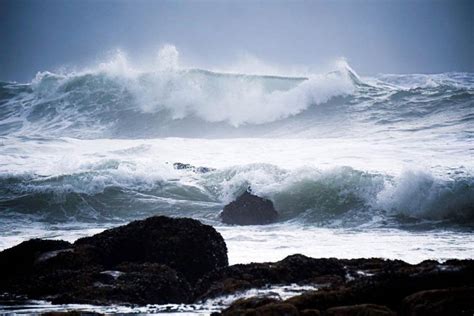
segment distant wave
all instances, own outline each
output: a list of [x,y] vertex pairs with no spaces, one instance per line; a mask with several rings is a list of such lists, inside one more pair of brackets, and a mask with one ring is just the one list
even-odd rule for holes
[[20,131],[41,134],[65,133],[75,135],[127,134],[124,121],[137,120],[136,127],[143,121],[152,135],[154,127],[160,130],[160,125],[189,118],[215,123],[223,122],[233,127],[249,124],[260,124],[279,120],[300,113],[312,105],[323,103],[335,96],[350,94],[353,88],[352,82],[346,71],[342,71],[326,75],[316,75],[309,78],[297,77],[261,76],[238,74],[226,74],[197,69],[181,70],[169,70],[135,74],[118,74],[100,69],[92,72],[62,75],[46,72],[39,73],[30,84],[0,83],[0,101],[2,108],[0,115],[0,132],[4,134]]
[[[393,130],[406,131],[405,121],[414,129],[443,128],[456,125],[469,132],[474,116],[472,111],[474,100],[474,74],[452,73],[433,75],[381,75],[370,78],[361,78],[344,62],[339,62],[335,70],[329,73],[306,75],[301,77],[220,73],[202,69],[185,69],[177,67],[172,53],[161,57],[167,62],[151,72],[134,69],[120,56],[108,62],[87,70],[62,74],[42,71],[28,84],[0,82],[0,135],[47,137],[69,136],[79,138],[121,138],[182,137],[260,137],[289,136],[294,137],[335,136],[380,132],[380,126],[386,126]],[[344,129],[334,127],[344,123]]]
[[[405,122],[409,122],[412,129],[448,128],[456,125],[467,132],[472,132],[474,95],[473,75],[449,74],[418,77],[408,76],[382,76],[375,78],[361,79],[349,67],[329,73],[306,78],[297,77],[260,76],[240,74],[225,74],[196,69],[182,70],[172,70],[126,75],[100,70],[76,74],[59,75],[47,72],[41,73],[29,84],[0,83],[0,135],[32,136],[49,137],[66,136],[82,138],[140,138],[169,136],[186,137],[284,136],[301,137],[346,133],[350,135],[388,130],[406,131]],[[334,129],[341,121],[349,121],[345,129]]]

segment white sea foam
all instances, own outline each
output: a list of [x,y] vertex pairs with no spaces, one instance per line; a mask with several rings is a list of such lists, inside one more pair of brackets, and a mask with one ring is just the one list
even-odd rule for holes
[[[342,60],[327,73],[286,72],[251,58],[244,62],[254,70],[227,67],[232,74],[199,69],[181,64],[179,50],[168,44],[156,55],[155,62],[139,67],[123,52],[118,52],[106,61],[87,69],[58,73],[42,72],[29,84],[1,83],[0,132],[0,249],[33,237],[59,238],[70,240],[136,219],[158,214],[194,218],[215,226],[226,239],[231,263],[278,260],[295,252],[317,257],[379,257],[418,262],[424,259],[472,258],[474,206],[473,113],[474,75],[455,73],[433,75],[382,75],[371,78],[360,77]],[[272,200],[280,215],[279,222],[270,226],[249,227],[227,226],[220,223],[219,214],[223,207],[250,186],[255,194]],[[216,168],[205,174],[191,169],[177,170],[172,166],[176,162]],[[174,307],[177,312],[193,307]]]

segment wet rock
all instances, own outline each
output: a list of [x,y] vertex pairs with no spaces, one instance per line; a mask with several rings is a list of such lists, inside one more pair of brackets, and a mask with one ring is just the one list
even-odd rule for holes
[[184,277],[172,269],[164,265],[148,263],[141,264],[131,263],[118,265],[115,271],[103,271],[94,275],[92,280],[85,286],[77,287],[73,286],[71,290],[55,298],[53,302],[57,304],[73,303],[100,304],[128,303],[144,305],[149,304],[190,303],[192,299],[192,292],[191,287]]
[[256,310],[256,314],[258,315],[265,316],[299,316],[300,314],[296,307],[290,304],[282,303],[271,303],[273,304],[268,304],[257,308]]
[[11,291],[19,287],[28,280],[33,271],[35,264],[46,254],[67,249],[72,247],[72,245],[65,241],[53,240],[31,239],[31,240],[23,242],[18,245],[0,252],[0,290],[7,291]]
[[277,212],[274,208],[273,203],[269,200],[257,196],[252,194],[247,190],[234,201],[226,205],[220,215],[223,222],[227,224],[248,225],[258,225],[269,224],[275,222],[278,216]]
[[396,316],[395,312],[387,307],[373,304],[361,304],[358,305],[334,307],[326,310],[326,315],[329,316]]
[[464,287],[460,288],[439,289],[417,292],[405,298],[402,303],[402,310],[401,315],[430,315],[434,316],[453,315],[464,315],[469,316],[474,314],[474,287]]
[[316,292],[303,294],[289,299],[285,302],[295,305],[299,310],[310,309],[326,310],[326,309],[339,306],[365,304],[369,303],[374,304],[383,305],[396,310],[400,305],[402,300],[407,296],[422,290],[426,290],[447,287],[465,286],[474,284],[473,272],[474,266],[473,262],[469,260],[462,261],[452,261],[448,263],[442,264],[432,261],[423,262],[417,265],[400,264],[387,261],[387,269],[379,269],[379,273],[349,281],[342,286],[332,288],[322,289]]
[[13,247],[0,252],[0,272],[7,272],[8,274],[20,272],[23,273],[31,267],[32,267],[36,260],[47,253],[50,253],[54,251],[62,250],[73,247],[70,243],[60,240],[52,240],[32,239],[21,243]]
[[351,305],[356,303],[356,300],[351,290],[345,287],[333,289],[325,289],[314,292],[303,293],[302,295],[296,296],[288,299],[286,302],[295,306],[299,310],[305,310],[314,309],[318,310],[323,311],[329,308],[338,306]]
[[157,216],[105,231],[94,236],[80,239],[74,243],[34,240],[26,242],[0,253],[0,261],[2,265],[0,291],[24,295],[34,299],[46,299],[58,303],[112,304],[117,303],[146,304],[189,303],[193,298],[193,289],[191,284],[204,274],[228,264],[226,245],[221,235],[212,227],[191,219],[176,219]]
[[190,164],[181,163],[179,162],[175,162],[177,163],[173,163],[173,165],[174,169],[179,170],[190,170],[196,173],[206,173],[211,172],[217,170],[213,168],[205,167],[201,166],[197,167]]
[[255,316],[260,315],[256,310],[269,304],[278,304],[282,301],[269,297],[252,297],[248,298],[239,299],[234,302],[226,309],[222,311],[222,316],[235,316],[246,315],[251,316],[249,315]]
[[217,268],[228,266],[227,251],[225,243],[221,235],[212,227],[192,219],[180,218],[170,218],[162,216],[156,216],[144,220],[131,222],[127,225],[108,230],[93,236],[80,239],[73,245],[79,248],[88,246],[93,248],[100,264],[107,268],[125,262],[131,262],[142,263],[147,262],[164,264],[183,274],[189,282],[193,283],[203,275]]
[[288,284],[296,283],[307,284],[332,285],[343,282],[345,273],[344,265],[336,259],[316,259],[307,257],[303,255],[293,255],[275,263],[261,263],[239,264],[218,269],[208,274],[199,281],[196,285],[196,294],[201,299],[234,293],[234,292],[252,288],[259,288],[267,285]]

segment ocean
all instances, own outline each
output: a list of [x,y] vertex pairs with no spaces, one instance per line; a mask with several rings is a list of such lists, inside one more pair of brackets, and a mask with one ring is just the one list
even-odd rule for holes
[[[194,218],[213,226],[223,235],[228,247],[229,264],[279,260],[295,252],[314,257],[356,258],[382,257],[416,263],[426,259],[474,258],[474,73],[456,73],[359,76],[347,63],[341,61],[333,71],[295,76],[229,73],[193,68],[170,68],[145,71],[110,63],[75,72],[41,72],[28,83],[0,82],[0,251],[32,237],[72,240],[153,215]],[[236,226],[221,224],[219,214],[224,206],[249,188],[257,195],[271,200],[280,215],[276,224],[257,226]],[[195,168],[178,169],[173,165],[177,162],[210,168],[207,173]]]

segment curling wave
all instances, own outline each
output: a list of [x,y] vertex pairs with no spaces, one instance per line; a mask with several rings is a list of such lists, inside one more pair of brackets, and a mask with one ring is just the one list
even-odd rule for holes
[[424,172],[407,171],[396,177],[362,171],[347,167],[335,168],[324,171],[310,167],[288,170],[266,164],[255,164],[231,167],[200,174],[190,170],[176,170],[167,164],[146,172],[111,162],[99,166],[94,170],[60,176],[49,177],[30,175],[3,176],[0,185],[2,189],[0,206],[2,217],[12,212],[41,218],[49,222],[74,220],[89,221],[138,218],[158,213],[173,216],[190,216],[217,222],[219,212],[225,204],[232,200],[250,185],[255,193],[272,200],[280,214],[280,221],[289,221],[324,226],[378,226],[429,223],[448,224],[461,224],[468,227],[474,225],[474,178],[460,175],[451,179],[442,179]]
[[[179,68],[175,60],[166,55],[161,57],[167,62],[153,71],[135,70],[121,54],[114,59],[93,69],[63,74],[42,71],[29,84],[0,83],[0,135],[53,137],[64,136],[82,138],[222,137],[304,137],[372,134],[388,130],[402,131],[445,129],[455,126],[472,133],[474,88],[473,74],[455,73],[432,75],[382,75],[372,78],[361,78],[343,61],[332,72],[299,77],[220,73],[207,70]],[[344,129],[334,128],[335,125],[344,125]]]

